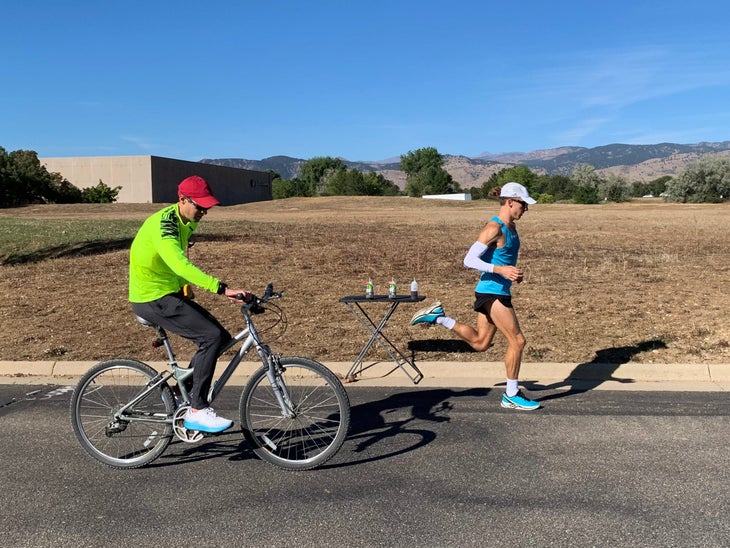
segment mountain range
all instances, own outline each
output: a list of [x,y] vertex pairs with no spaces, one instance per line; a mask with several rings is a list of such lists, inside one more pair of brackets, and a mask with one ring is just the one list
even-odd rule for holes
[[[493,174],[503,169],[517,165],[525,165],[535,172],[552,175],[570,175],[577,164],[590,164],[603,176],[611,173],[622,176],[631,182],[638,181],[647,182],[666,175],[673,176],[688,164],[707,154],[718,154],[730,157],[730,141],[689,144],[664,143],[649,145],[612,144],[592,148],[578,147],[563,147],[530,151],[493,154],[486,152],[474,157],[444,154],[444,167],[464,189],[480,186]],[[214,159],[204,159],[200,162],[261,171],[273,170],[286,179],[298,178],[301,167],[307,160],[283,156],[274,156],[260,160],[251,160],[240,158]],[[400,169],[400,158],[378,161],[351,161],[341,158],[349,169],[379,173],[403,189],[405,185],[405,175]]]

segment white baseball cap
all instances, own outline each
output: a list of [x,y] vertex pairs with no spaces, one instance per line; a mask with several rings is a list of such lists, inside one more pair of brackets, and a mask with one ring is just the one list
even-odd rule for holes
[[530,205],[535,204],[537,201],[530,197],[526,188],[522,185],[516,182],[508,182],[501,188],[500,197],[503,198],[512,198],[519,199]]

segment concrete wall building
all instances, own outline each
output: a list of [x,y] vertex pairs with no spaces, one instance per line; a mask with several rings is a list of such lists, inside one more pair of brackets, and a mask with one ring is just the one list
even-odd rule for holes
[[39,158],[40,163],[50,172],[57,172],[76,187],[85,188],[97,186],[100,180],[110,188],[121,187],[117,199],[117,203],[172,203],[177,201],[177,186],[186,176],[197,175],[203,177],[209,184],[215,196],[224,206],[268,200],[272,199],[271,175],[265,172],[152,156],[110,156],[99,157]]

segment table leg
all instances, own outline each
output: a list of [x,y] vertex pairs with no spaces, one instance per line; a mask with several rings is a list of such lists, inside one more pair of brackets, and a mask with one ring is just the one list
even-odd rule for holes
[[[357,309],[353,308],[349,303],[345,303],[349,310],[371,335],[367,342],[363,347],[350,368],[346,374],[346,378],[354,378],[355,370],[362,365],[364,358],[374,343],[378,343],[383,350],[387,353],[395,364],[416,384],[423,378],[423,375],[412,360],[410,359],[387,338],[383,331],[390,318],[397,308],[399,303],[398,301],[394,301],[378,324],[374,322],[358,302],[354,303]],[[415,373],[414,375],[406,369],[406,365],[410,367]]]

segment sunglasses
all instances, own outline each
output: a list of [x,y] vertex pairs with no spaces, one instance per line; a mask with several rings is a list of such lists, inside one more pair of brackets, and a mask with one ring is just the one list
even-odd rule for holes
[[199,205],[194,201],[188,197],[185,197],[186,200],[196,208],[196,210],[202,213],[206,213],[208,210],[208,208],[205,208]]
[[512,199],[512,201],[517,203],[520,204],[523,209],[526,210],[528,209],[528,204],[525,202],[520,200]]

